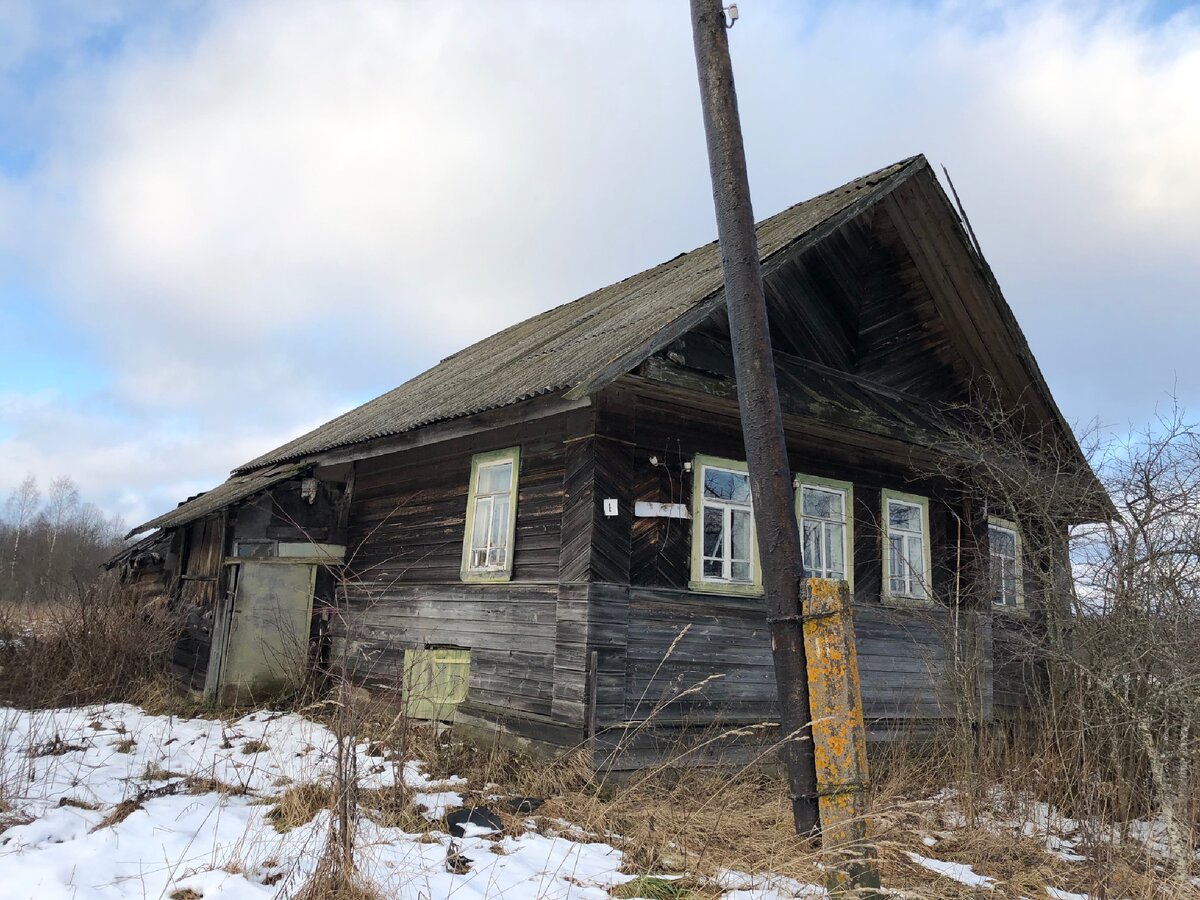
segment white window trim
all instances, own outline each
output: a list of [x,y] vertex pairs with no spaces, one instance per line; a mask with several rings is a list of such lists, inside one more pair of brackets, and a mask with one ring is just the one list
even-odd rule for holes
[[794,500],[796,519],[800,533],[801,549],[803,554],[803,522],[805,517],[802,511],[802,493],[804,487],[808,487],[839,492],[843,495],[844,525],[843,534],[844,543],[843,552],[846,579],[852,596],[854,583],[854,505],[854,489],[852,483],[838,480],[806,475],[796,475],[794,479],[795,494]]
[[737,582],[721,579],[705,578],[703,568],[703,489],[705,468],[714,468],[749,475],[746,462],[697,454],[693,460],[692,538],[691,578],[689,582],[689,589],[703,592],[742,595],[757,595],[762,593],[761,568],[758,553],[756,525],[754,520],[753,499],[749,505],[751,517],[751,582]]
[[[1016,612],[1023,611],[1025,606],[1023,562],[1023,547],[1020,529],[1014,522],[994,516],[988,516],[988,523],[989,528],[988,555],[989,593],[992,593],[991,604],[993,610],[1001,612]],[[1011,532],[1014,536],[1015,566],[1015,580],[1016,602],[1015,606],[1000,603],[996,601],[990,582],[992,561],[990,528],[997,528]]]
[[[463,582],[495,582],[511,580],[513,567],[518,490],[520,451],[518,446],[501,450],[478,454],[472,457],[460,573]],[[512,479],[509,491],[508,524],[506,538],[505,564],[501,566],[486,567],[471,567],[470,558],[474,527],[479,475],[481,469],[490,465],[507,462],[512,464]]]
[[[881,555],[882,559],[882,575],[881,596],[886,600],[910,604],[932,604],[931,575],[931,549],[928,498],[922,496],[885,489],[881,493],[882,533]],[[892,501],[920,507],[923,565],[924,569],[921,581],[921,592],[895,594],[891,590],[890,551],[890,528],[889,505]]]

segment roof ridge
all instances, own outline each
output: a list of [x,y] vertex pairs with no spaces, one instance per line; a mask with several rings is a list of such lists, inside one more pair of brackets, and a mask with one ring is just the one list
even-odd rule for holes
[[[519,399],[553,390],[575,388],[683,315],[720,289],[723,282],[715,239],[641,271],[520,320],[463,348],[390,390],[339,415],[328,422],[232,470],[235,475],[256,471],[269,464],[284,462],[512,403]],[[755,223],[763,257],[782,251],[861,200],[865,191],[900,173],[922,158],[919,154],[885,166],[787,208]]]

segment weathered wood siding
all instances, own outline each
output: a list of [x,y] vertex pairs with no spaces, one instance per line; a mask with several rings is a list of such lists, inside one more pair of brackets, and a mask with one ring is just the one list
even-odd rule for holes
[[[465,710],[550,720],[554,698],[555,650],[558,631],[560,557],[563,551],[564,485],[571,453],[573,472],[587,463],[566,439],[591,431],[591,411],[585,409],[428,446],[356,462],[350,510],[343,611],[334,627],[333,664],[344,663],[364,684],[382,690],[400,690],[405,649],[427,646],[457,646],[471,651],[469,690]],[[460,569],[472,455],[513,446],[521,446],[512,581],[492,584],[462,584]]]
[[208,668],[212,641],[217,594],[225,551],[226,528],[224,516],[218,515],[192,522],[182,528],[181,571],[177,596],[174,600],[174,608],[181,622],[182,630],[173,655],[173,667],[177,675],[193,689],[203,689]]
[[[957,714],[956,695],[947,661],[956,627],[962,656],[976,660],[977,702],[989,713],[992,701],[991,616],[987,612],[951,622],[945,605],[955,587],[955,568],[978,563],[968,549],[979,512],[915,466],[902,444],[853,447],[853,434],[833,441],[798,427],[788,427],[790,465],[794,472],[853,482],[855,489],[854,522],[855,621],[865,714],[877,737],[894,730],[901,721],[923,722]],[[653,727],[639,731],[638,748],[617,766],[638,766],[653,755],[655,742],[670,744],[676,729],[765,722],[775,718],[776,694],[765,605],[762,597],[734,597],[688,590],[692,521],[649,517],[630,522],[630,584],[592,584],[591,607],[610,611],[607,622],[589,629],[591,645],[608,665],[600,672],[596,714],[602,726],[652,719]],[[641,500],[691,504],[693,475],[682,467],[698,453],[740,460],[746,458],[735,406],[702,394],[667,394],[651,379],[626,378],[622,383],[626,402],[633,410],[632,473],[626,484],[611,487],[623,508]],[[888,487],[929,497],[933,606],[914,608],[881,603],[881,490]],[[616,690],[612,680],[623,655],[624,685]]]

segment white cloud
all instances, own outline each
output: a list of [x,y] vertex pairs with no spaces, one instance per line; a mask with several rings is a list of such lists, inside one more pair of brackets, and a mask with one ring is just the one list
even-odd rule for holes
[[[711,239],[713,226],[685,4],[394,3],[389,0],[257,0],[209,7],[193,35],[143,22],[113,55],[76,66],[56,94],[54,139],[40,169],[0,190],[0,200],[22,224],[7,247],[51,275],[60,310],[104,346],[123,420],[65,412],[57,429],[24,417],[0,448],[29,466],[88,472],[96,490],[160,497],[187,473],[217,474],[373,391],[387,389],[478,336]],[[1187,316],[1200,281],[1194,249],[1200,237],[1200,106],[1200,26],[1194,16],[1149,25],[1136,6],[835,4],[827,8],[750,1],[731,35],[757,208],[761,215],[916,151],[949,164],[982,242],[1069,416],[1137,414],[1173,382],[1172,366],[1200,382],[1191,351],[1198,335]],[[1132,375],[1097,351],[1157,346]],[[187,437],[160,433],[166,420],[186,422]]]

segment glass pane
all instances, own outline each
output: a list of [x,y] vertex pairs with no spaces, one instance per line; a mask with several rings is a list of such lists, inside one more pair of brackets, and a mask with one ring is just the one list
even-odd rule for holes
[[747,510],[731,510],[731,559],[736,560],[750,560],[752,556],[751,542],[752,538],[751,531],[751,515]]
[[890,593],[906,593],[906,584],[907,564],[904,558],[902,537],[892,536],[889,540],[889,559]]
[[920,507],[912,504],[894,501],[889,501],[888,506],[889,528],[897,530],[912,531],[919,532],[921,528]]
[[723,544],[723,510],[719,507],[710,507],[706,506],[703,510],[703,557],[724,557]]
[[471,544],[472,548],[486,548],[489,531],[489,525],[492,502],[491,498],[481,498],[476,501]]
[[507,492],[511,488],[512,462],[484,465],[479,471],[477,492],[481,494]]
[[803,524],[803,534],[802,555],[806,577],[823,577],[824,565],[820,547],[820,523],[805,520]]
[[708,578],[723,578],[722,565],[721,560],[712,560],[706,559],[703,563],[703,577]]
[[509,496],[501,493],[493,498],[493,509],[491,519],[490,546],[503,546],[507,545],[509,510]]
[[470,556],[470,568],[482,568],[486,566],[487,553],[486,549],[472,549]]
[[803,487],[802,492],[802,515],[830,519],[842,520],[843,516],[843,496],[837,492],[807,487]]
[[1001,594],[1002,602],[1006,605],[1016,606],[1017,594],[1016,570],[1015,561],[1009,560],[1004,562],[1001,568]]
[[488,567],[500,567],[505,564],[506,552],[504,547],[494,547],[488,550],[487,561]]
[[750,499],[748,476],[743,473],[739,473],[708,467],[704,468],[704,496],[744,503],[748,503]]
[[827,563],[828,577],[838,580],[845,580],[844,543],[844,525],[836,524],[824,524],[828,560]]
[[751,574],[751,562],[733,562],[731,569],[731,580],[736,582],[749,583],[752,581]]
[[1016,554],[1016,540],[1014,532],[1008,529],[991,526],[989,530],[989,542],[992,555],[1008,558],[1014,558]]
[[925,574],[924,567],[923,538],[916,536],[908,536],[907,541],[907,561],[915,589],[918,581],[923,582]]

